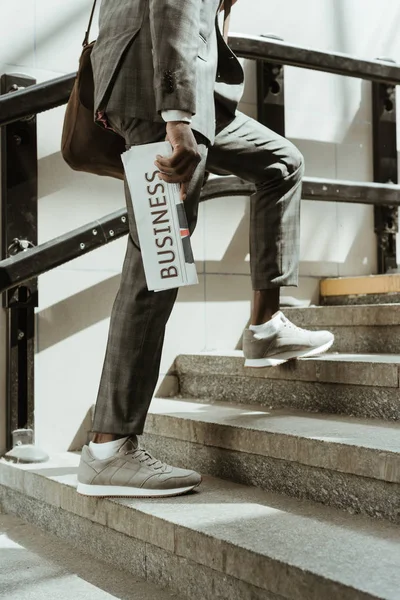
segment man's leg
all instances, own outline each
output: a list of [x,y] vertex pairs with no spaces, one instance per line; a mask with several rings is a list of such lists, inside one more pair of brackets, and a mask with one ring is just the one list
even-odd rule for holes
[[[166,325],[176,299],[178,290],[174,289],[158,292],[148,291],[146,283],[134,216],[131,204],[129,188],[125,183],[125,189],[130,231],[126,255],[122,271],[120,287],[112,310],[107,348],[95,412],[93,427],[95,434],[94,441],[106,441],[131,434],[142,435],[149,406],[157,382]],[[196,226],[198,205],[204,173],[207,148],[204,143],[199,143],[199,151],[203,158],[196,170],[190,185],[185,206],[191,234]],[[127,145],[133,145],[163,141],[165,137],[165,125],[136,120],[124,132]],[[115,125],[111,116],[111,123]]]
[[250,233],[250,257],[252,284],[254,292],[251,321],[251,331],[245,332],[244,345],[247,365],[262,366],[277,364],[293,356],[283,356],[271,362],[270,357],[291,351],[302,355],[320,348],[324,350],[333,343],[333,336],[328,332],[307,332],[294,334],[287,322],[285,328],[291,330],[289,337],[292,342],[290,350],[286,341],[276,338],[277,330],[282,327],[284,317],[279,312],[279,294],[281,286],[298,286],[300,224],[301,183],[304,171],[303,157],[293,144],[256,121],[238,112],[236,118],[226,126],[218,127],[214,146],[209,150],[206,167],[211,172],[224,174],[231,173],[256,185],[256,191],[251,198]]
[[[90,446],[83,449],[78,475],[78,493],[98,496],[137,495],[158,496],[179,494],[194,488],[200,483],[201,477],[194,472],[170,467],[159,462],[138,447],[136,436],[142,434],[146,417],[158,378],[161,355],[166,325],[177,296],[177,289],[158,292],[148,291],[146,283],[135,220],[131,204],[129,187],[125,184],[130,233],[122,271],[120,287],[112,310],[107,348],[95,411],[93,426],[94,438]],[[111,118],[111,125],[125,134],[127,146],[161,141],[165,139],[165,125],[135,120],[128,129],[120,128]],[[199,151],[202,157],[189,187],[185,205],[190,231],[195,229],[198,205],[203,180],[207,151],[203,138],[199,139]]]
[[[170,315],[177,296],[177,288],[160,292],[149,292],[147,288],[140,250],[130,233],[128,237],[127,249],[121,276],[120,287],[112,309],[106,354],[100,383],[93,424],[94,442],[110,441],[118,437],[142,433],[145,419],[157,380],[166,323]],[[130,193],[125,185],[128,208]],[[133,216],[129,215],[130,224]]]
[[283,286],[297,285],[298,281],[300,208],[301,194],[301,182],[304,168],[302,155],[289,141],[273,132],[254,120],[238,112],[236,118],[227,126],[218,132],[214,145],[209,151],[206,168],[212,172],[223,172],[233,174],[256,185],[256,193],[251,197],[250,242],[251,273],[253,288],[256,292],[270,290],[267,294],[255,293],[253,317],[255,321],[267,321],[279,307],[279,289]]

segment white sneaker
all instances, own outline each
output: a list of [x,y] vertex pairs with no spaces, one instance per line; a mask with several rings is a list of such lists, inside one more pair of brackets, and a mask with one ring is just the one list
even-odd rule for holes
[[102,497],[165,497],[181,495],[190,491],[200,485],[202,478],[197,472],[173,467],[159,461],[144,450],[139,448],[136,436],[131,436],[112,457],[102,460],[95,458],[88,445],[83,447],[78,473],[78,483],[77,492],[83,495]]
[[330,349],[334,342],[334,335],[328,331],[319,331],[315,332],[306,330],[298,327],[293,324],[280,312],[274,318],[274,326],[270,333],[266,327],[266,334],[255,332],[250,329],[245,330],[243,338],[243,350],[245,358],[245,366],[250,367],[256,367],[277,366],[291,359],[309,357],[321,354]]

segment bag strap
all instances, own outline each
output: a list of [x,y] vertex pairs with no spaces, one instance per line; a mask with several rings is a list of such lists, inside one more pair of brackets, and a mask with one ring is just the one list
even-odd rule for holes
[[230,20],[232,4],[232,0],[224,0],[224,16],[223,33],[223,37],[226,43],[228,43],[229,28],[230,24]]
[[94,2],[90,16],[90,17],[87,30],[85,34],[84,40],[82,46],[83,44],[83,47],[87,46],[89,42],[89,37],[92,24],[94,16],[95,8],[96,8],[97,0],[94,0]]

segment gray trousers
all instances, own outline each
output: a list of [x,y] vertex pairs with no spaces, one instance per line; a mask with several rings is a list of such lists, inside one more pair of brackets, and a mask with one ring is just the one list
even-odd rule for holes
[[[304,169],[302,155],[289,141],[238,111],[234,121],[217,108],[216,137],[214,145],[210,147],[202,136],[197,137],[201,159],[190,185],[185,205],[190,231],[195,230],[199,201],[205,170],[220,174],[233,174],[256,185],[256,191],[251,198],[250,225],[250,258],[252,285],[255,290],[297,285],[298,279],[301,184]],[[165,328],[177,296],[177,289],[158,292],[148,291],[143,268],[135,221],[130,201],[127,201],[130,231],[119,290],[112,310],[107,349],[94,416],[93,431],[126,435],[143,433],[145,421],[158,378]],[[125,137],[128,146],[165,140],[165,124],[134,119],[127,123],[121,122],[116,115],[107,114],[111,125]],[[130,194],[125,184],[125,193]]]

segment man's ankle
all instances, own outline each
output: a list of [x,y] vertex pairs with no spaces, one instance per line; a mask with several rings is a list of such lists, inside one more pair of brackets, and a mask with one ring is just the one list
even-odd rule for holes
[[93,435],[92,442],[101,444],[110,442],[115,441],[124,437],[126,437],[126,434],[119,434],[99,433],[94,433]]
[[279,311],[280,303],[280,288],[269,288],[271,289],[259,290],[254,290],[251,320],[251,324],[256,326],[264,324],[271,320],[272,317]]

